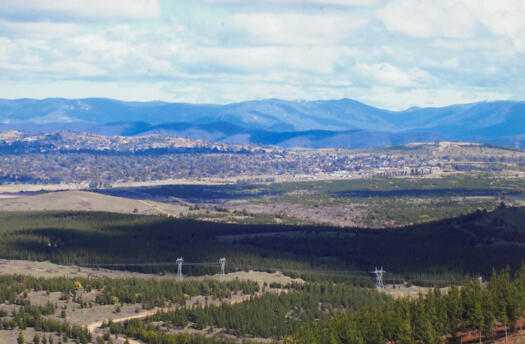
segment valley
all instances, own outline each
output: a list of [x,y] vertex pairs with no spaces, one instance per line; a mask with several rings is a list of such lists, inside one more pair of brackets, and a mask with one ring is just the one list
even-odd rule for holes
[[436,220],[482,209],[493,210],[501,200],[511,205],[522,205],[525,171],[525,153],[520,150],[470,143],[442,142],[357,150],[331,149],[284,149],[272,146],[228,145],[158,135],[139,137],[104,136],[63,132],[35,135],[11,132],[2,134],[0,168],[1,191],[0,210],[104,210],[122,213],[155,214],[222,222],[327,224],[339,226],[369,226],[374,227],[397,226]]
[[[385,337],[400,343],[431,342],[501,341],[507,327],[508,338],[517,339],[522,318],[524,234],[525,154],[522,150],[467,142],[432,142],[356,150],[284,148],[274,146],[234,145],[156,135],[137,137],[109,136],[63,132],[38,135],[10,132],[1,134],[0,239],[0,341],[15,342],[23,335],[24,341],[133,344],[212,343],[326,343],[325,329],[347,341],[377,344]],[[485,323],[481,326],[470,312],[472,299],[480,305]],[[379,288],[372,272],[380,266],[386,270]],[[448,309],[453,301],[460,305],[457,312],[433,313],[432,309]],[[224,276],[220,270],[219,258],[226,258]],[[183,256],[181,280],[177,260]],[[495,290],[509,291],[503,300]],[[490,308],[497,303],[506,309]]]

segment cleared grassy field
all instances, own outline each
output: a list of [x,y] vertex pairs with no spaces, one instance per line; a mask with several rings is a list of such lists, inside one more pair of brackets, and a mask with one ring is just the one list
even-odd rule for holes
[[151,215],[155,214],[178,213],[183,208],[178,206],[170,204],[157,204],[157,202],[140,200],[128,198],[105,195],[98,193],[86,191],[75,190],[73,191],[66,191],[46,192],[34,194],[30,193],[4,194],[5,199],[0,197],[0,210],[5,211],[54,211],[58,210],[69,211],[103,211],[117,213],[140,214]]

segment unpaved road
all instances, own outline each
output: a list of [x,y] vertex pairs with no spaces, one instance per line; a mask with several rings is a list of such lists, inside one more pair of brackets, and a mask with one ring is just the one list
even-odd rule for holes
[[[159,312],[167,312],[175,310],[181,307],[179,306],[175,306],[173,307],[156,307],[150,310],[141,312],[134,315],[124,317],[115,319],[111,319],[113,323],[120,323],[134,319],[143,319],[149,316],[151,316]],[[250,300],[251,295],[242,295],[241,297],[223,300],[222,303],[236,304],[244,302]],[[87,324],[87,329],[92,333],[95,338],[97,329],[101,327],[105,319],[103,320],[94,322],[88,325]],[[205,306],[200,303],[193,303],[190,298],[190,302],[185,305],[186,308],[190,308],[196,305]],[[140,341],[134,340],[128,337],[128,341],[132,344],[142,344]],[[259,292],[254,295],[257,296],[261,296],[266,292]],[[276,290],[272,292],[280,292],[283,290]]]
[[[165,312],[174,310],[176,309],[175,307],[171,307],[163,308],[155,307],[154,309],[142,312],[135,315],[119,318],[115,319],[111,319],[113,323],[121,323],[129,320],[136,319],[142,319],[155,314],[156,313],[161,311],[165,311]],[[104,320],[100,321],[98,321],[90,324],[86,327],[92,334],[98,328],[102,326]]]
[[[163,311],[169,311],[177,309],[174,307],[161,308],[157,307],[151,310],[142,312],[135,315],[115,319],[111,319],[113,323],[120,323],[134,319],[142,319],[153,315],[158,312]],[[95,330],[102,326],[103,321],[98,321],[88,325],[87,328],[93,335],[94,338],[96,335]],[[142,344],[141,342],[131,338],[127,338],[130,344]]]
[[139,200],[137,201],[159,212],[160,213],[165,215],[169,217],[176,217],[176,215],[153,204],[145,200]]

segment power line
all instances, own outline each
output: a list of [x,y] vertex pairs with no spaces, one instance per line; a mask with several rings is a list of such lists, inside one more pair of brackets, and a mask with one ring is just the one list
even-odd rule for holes
[[286,272],[309,273],[309,272],[314,273],[322,272],[325,273],[334,273],[355,274],[368,274],[368,271],[360,270],[318,270],[312,269],[308,270],[302,269],[290,269],[278,267],[257,266],[232,263],[229,264],[233,266],[238,269],[244,269],[261,270],[279,271]]
[[[255,266],[233,263],[229,263],[229,265],[236,269],[242,270],[247,269],[258,271],[278,271],[291,273],[306,274],[330,275],[343,277],[345,276],[355,278],[359,278],[370,279],[366,276],[369,272],[360,270],[316,270],[294,269],[289,269],[277,267],[259,266]],[[178,259],[174,262],[146,263],[100,263],[78,264],[78,266],[87,267],[137,267],[160,266],[177,266],[177,278],[182,279],[182,266],[220,266],[220,274],[223,274],[224,267],[220,260],[218,262],[185,262],[183,259],[180,263]],[[181,272],[179,273],[179,268]]]
[[[106,266],[117,266],[115,267],[122,266],[173,266],[178,265],[177,261],[173,262],[169,262],[151,263],[94,263],[78,264],[78,266],[85,267],[89,267],[93,266],[97,267]],[[199,266],[204,266],[206,265],[211,266],[218,264],[215,262],[184,262],[184,265]]]
[[[300,269],[290,269],[280,267],[258,266],[228,262],[228,265],[235,269],[241,270],[268,271],[303,274],[306,275],[318,275],[342,277],[347,277],[355,279],[370,279],[369,275],[371,273],[376,275],[376,285],[384,288],[383,275],[386,270],[377,269],[373,271],[357,270],[332,270]],[[78,266],[85,267],[134,267],[177,266],[177,279],[182,279],[182,266],[200,266],[219,267],[219,274],[222,279],[225,274],[225,269],[226,259],[222,258],[217,262],[185,262],[181,257],[173,262],[124,263],[94,263],[78,264]],[[431,279],[411,278],[407,279],[416,282],[441,283],[453,283],[454,280]],[[396,276],[392,276],[389,280],[398,280],[403,278]],[[378,272],[381,275],[379,280]]]

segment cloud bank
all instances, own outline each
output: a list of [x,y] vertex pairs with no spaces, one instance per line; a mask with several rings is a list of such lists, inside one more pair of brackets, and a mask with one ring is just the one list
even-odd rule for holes
[[99,96],[138,100],[155,100],[220,103],[263,98],[306,99],[353,98],[386,108],[399,109],[414,106],[433,106],[487,99],[522,99],[525,92],[525,20],[525,2],[518,0],[446,0],[442,1],[420,0],[365,1],[361,0],[252,0],[198,0],[194,1],[118,0],[109,1],[97,0],[3,0],[0,14],[0,98],[37,97],[84,97]]

